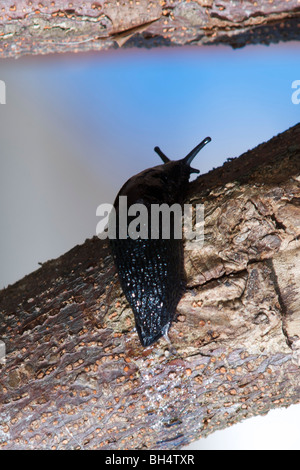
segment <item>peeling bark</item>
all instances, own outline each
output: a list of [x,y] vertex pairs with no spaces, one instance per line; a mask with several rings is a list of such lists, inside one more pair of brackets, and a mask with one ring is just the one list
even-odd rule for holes
[[270,409],[300,402],[300,130],[300,124],[191,183],[188,201],[205,203],[205,243],[201,249],[193,240],[185,243],[185,266],[189,286],[178,307],[178,315],[169,332],[171,345],[164,339],[146,349],[142,349],[135,331],[133,315],[120,288],[107,243],[94,238],[73,249],[58,259],[47,262],[40,269],[0,292],[0,338],[6,346],[6,357],[0,363],[0,449],[176,449],[198,438],[254,415],[267,413]]
[[214,44],[225,43],[237,48],[247,44],[262,43],[267,44],[280,41],[299,39],[299,28],[300,6],[297,0],[282,1],[278,0],[254,2],[237,0],[228,2],[227,0],[153,0],[149,2],[145,0],[124,1],[106,0],[80,2],[76,0],[43,0],[21,0],[8,2],[3,0],[0,4],[0,57],[17,57],[24,54],[43,54],[57,52],[75,52],[107,49],[125,45],[143,47]]

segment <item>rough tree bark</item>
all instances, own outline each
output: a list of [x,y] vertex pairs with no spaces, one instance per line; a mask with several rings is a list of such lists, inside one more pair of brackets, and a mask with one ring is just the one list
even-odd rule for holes
[[133,315],[120,289],[107,242],[94,238],[73,249],[58,259],[47,262],[38,270],[0,292],[0,337],[6,348],[6,357],[0,368],[0,447],[4,449],[38,448],[43,449],[174,449],[251,416],[266,413],[272,408],[300,403],[300,123],[293,128],[200,178],[190,185],[189,201],[205,203],[205,242],[202,248],[192,241],[185,245],[185,265],[189,286],[178,307],[178,315],[170,330],[171,345],[164,339],[143,350],[134,329]]
[[267,43],[283,40],[299,39],[299,28],[300,6],[298,0],[262,0],[257,2],[237,0],[232,1],[222,0],[138,0],[100,0],[96,1],[60,0],[1,0],[0,5],[0,57],[17,57],[24,54],[43,54],[53,52],[74,52],[107,49],[124,45],[149,47],[158,46],[214,44],[225,43],[237,48],[250,43]]

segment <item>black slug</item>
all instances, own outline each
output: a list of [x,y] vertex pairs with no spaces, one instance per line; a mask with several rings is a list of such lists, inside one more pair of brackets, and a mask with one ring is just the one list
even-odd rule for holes
[[[158,147],[154,149],[165,163],[143,171],[129,179],[123,186],[119,192],[114,203],[115,215],[115,237],[109,235],[111,248],[123,291],[134,313],[137,331],[142,345],[146,348],[167,333],[173,319],[177,305],[183,294],[185,287],[185,279],[183,261],[182,220],[180,214],[180,238],[176,232],[176,215],[171,212],[169,233],[165,234],[165,227],[161,222],[158,227],[151,215],[151,209],[158,205],[167,204],[169,208],[174,204],[183,204],[191,173],[200,173],[189,166],[197,153],[211,140],[208,136],[190,152],[186,157],[178,161],[170,161]],[[139,230],[139,237],[133,234],[132,227]],[[124,202],[126,199],[127,209]]]

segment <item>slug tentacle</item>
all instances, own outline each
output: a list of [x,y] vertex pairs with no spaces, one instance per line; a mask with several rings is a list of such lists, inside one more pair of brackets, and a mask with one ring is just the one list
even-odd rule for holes
[[161,158],[164,163],[166,163],[170,161],[168,157],[162,152],[158,146],[157,145],[154,149],[154,150]]
[[[170,229],[168,238],[163,236],[165,226],[155,227],[150,213],[144,221],[147,226],[147,237],[132,238],[131,233],[128,229],[133,219],[132,214],[127,220],[127,235],[120,237],[121,231],[117,225],[115,239],[110,239],[110,243],[122,288],[135,316],[136,326],[141,343],[144,347],[149,346],[167,333],[174,317],[176,309],[185,289],[185,279],[183,259],[183,248],[182,237],[178,238],[175,228],[179,222],[182,236],[181,216],[170,212]],[[183,159],[176,161],[171,160],[156,146],[154,150],[160,156],[164,163],[144,171],[130,178],[123,186],[117,196],[114,204],[117,223],[122,219],[118,217],[123,209],[119,198],[126,195],[129,209],[134,205],[142,204],[150,212],[154,205],[166,205],[171,209],[172,205],[176,203],[183,204],[189,180],[190,174],[200,171],[189,167],[198,152],[212,139],[208,137],[199,144]]]
[[200,143],[183,159],[184,163],[185,163],[190,166],[190,165],[192,161],[199,152],[205,145],[211,141],[211,137],[207,137]]

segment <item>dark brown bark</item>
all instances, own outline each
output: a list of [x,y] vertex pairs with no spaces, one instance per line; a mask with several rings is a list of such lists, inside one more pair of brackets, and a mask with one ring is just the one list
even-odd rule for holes
[[0,57],[15,57],[25,54],[44,54],[54,52],[75,52],[107,49],[125,45],[129,47],[136,46],[142,47],[214,44],[225,43],[237,48],[246,44],[278,42],[286,40],[299,39],[299,26],[300,6],[297,0],[285,2],[278,0],[254,2],[237,0],[229,2],[225,0],[151,0],[118,1],[114,0],[80,2],[76,0],[42,0],[19,0],[14,2],[0,1]]
[[94,238],[73,249],[58,259],[47,262],[38,270],[0,292],[0,340],[6,345],[6,361],[0,367],[0,449],[71,449],[75,448],[122,449],[174,449],[245,418],[268,412],[272,408],[300,402],[300,267],[300,124],[278,136],[191,183],[189,201],[205,203],[205,243],[201,249],[191,242],[185,244],[186,268],[188,288],[178,307],[178,315],[169,332],[171,345],[164,339],[146,349],[142,349],[134,328],[133,315],[120,288],[107,243]]

